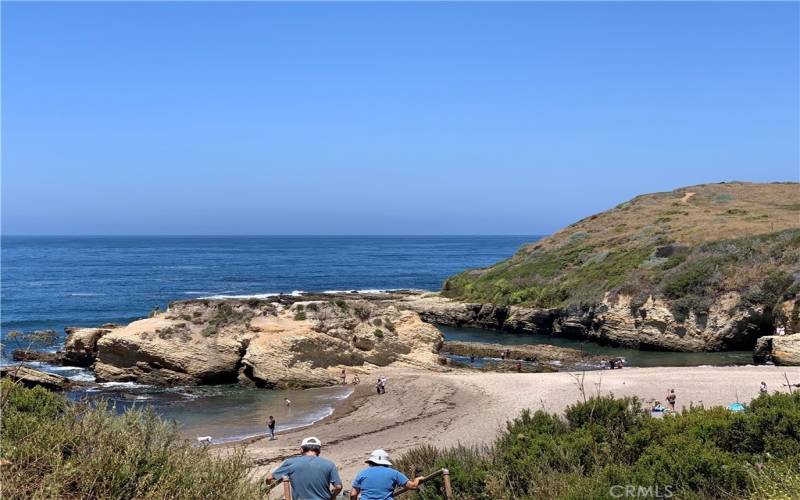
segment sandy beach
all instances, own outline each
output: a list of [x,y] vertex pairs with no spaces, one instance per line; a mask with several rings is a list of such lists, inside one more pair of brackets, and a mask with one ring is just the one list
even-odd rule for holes
[[[248,452],[257,465],[256,476],[262,477],[279,464],[281,460],[296,453],[300,440],[307,435],[317,436],[324,443],[323,454],[337,463],[346,490],[370,451],[382,447],[395,457],[417,445],[426,443],[441,446],[457,444],[490,444],[508,420],[514,418],[525,408],[560,412],[581,398],[576,374],[563,372],[538,374],[488,373],[461,371],[438,373],[407,369],[383,371],[389,380],[386,395],[376,395],[370,380],[366,380],[330,417],[308,428],[279,435],[276,441],[262,439],[247,444]],[[620,396],[637,396],[649,403],[656,399],[662,401],[668,388],[676,389],[678,409],[694,404],[707,406],[726,405],[735,401],[747,402],[757,396],[760,381],[766,381],[770,391],[786,391],[784,373],[792,383],[800,383],[800,367],[744,366],[740,367],[641,368],[585,372],[583,386],[588,395],[599,393]]]

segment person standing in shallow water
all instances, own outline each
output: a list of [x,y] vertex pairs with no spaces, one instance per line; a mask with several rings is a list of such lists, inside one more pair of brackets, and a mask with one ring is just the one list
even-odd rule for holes
[[366,461],[368,468],[364,469],[358,473],[352,484],[350,495],[350,500],[393,500],[393,493],[396,487],[405,487],[413,490],[418,488],[421,477],[410,480],[401,472],[392,468],[392,464],[386,451],[379,449],[374,451]]
[[275,440],[275,430],[276,422],[273,416],[271,415],[270,414],[268,421],[268,427],[270,436],[270,440]]

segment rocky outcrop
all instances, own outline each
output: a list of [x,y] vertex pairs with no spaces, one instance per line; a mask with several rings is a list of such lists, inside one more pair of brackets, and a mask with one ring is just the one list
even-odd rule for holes
[[12,359],[15,361],[30,361],[47,363],[55,365],[60,365],[64,363],[63,352],[45,352],[26,349],[17,349],[12,352]]
[[201,384],[237,382],[275,388],[324,386],[336,383],[341,368],[365,373],[376,367],[395,365],[437,367],[436,350],[442,340],[438,329],[424,322],[414,312],[397,308],[391,303],[369,301],[360,296],[341,299],[329,296],[328,300],[278,299],[256,300],[201,300],[172,303],[166,312],[103,333],[96,342],[96,358],[94,369],[98,381],[131,381],[159,385]]
[[567,365],[588,364],[599,364],[604,360],[600,357],[588,354],[579,350],[543,344],[511,345],[492,344],[469,342],[446,341],[439,352],[465,356],[473,356],[481,358],[503,358],[509,360],[517,360],[542,363],[551,363],[556,362]]
[[642,304],[632,304],[630,297],[607,295],[600,304],[583,308],[575,307],[564,309],[541,309],[460,302],[434,294],[409,295],[397,301],[400,306],[417,312],[425,321],[452,326],[486,328],[526,334],[543,334],[591,340],[601,343],[644,349],[683,351],[711,351],[750,348],[764,332],[764,312],[762,307],[745,305],[737,293],[730,293],[720,297],[712,304],[707,315],[701,317],[692,312],[680,318],[667,301],[651,297]]
[[773,362],[778,365],[796,366],[800,366],[800,333],[780,336],[765,336],[758,339],[754,352],[754,361],[761,363],[768,362]]
[[117,326],[111,324],[107,324],[100,328],[87,328],[69,327],[64,329],[67,334],[63,354],[63,362],[70,365],[88,367],[94,363],[97,353],[97,341]]
[[19,365],[8,366],[0,367],[0,377],[7,378],[20,383],[28,387],[40,386],[50,390],[61,390],[66,389],[74,385],[70,380],[64,377]]

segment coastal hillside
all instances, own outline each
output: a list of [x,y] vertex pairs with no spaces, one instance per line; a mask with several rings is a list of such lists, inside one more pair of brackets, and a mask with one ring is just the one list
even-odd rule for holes
[[[800,183],[759,184],[735,182],[692,186],[673,191],[639,196],[604,212],[587,217],[542,240],[522,247],[513,257],[485,269],[469,270],[445,280],[442,295],[459,301],[530,308],[581,311],[584,327],[611,333],[603,315],[617,308],[615,322],[631,322],[622,329],[639,330],[647,321],[648,313],[658,312],[658,334],[647,342],[650,346],[691,350],[751,347],[756,338],[769,332],[779,323],[791,332],[798,332],[798,307],[793,295],[800,290]],[[710,319],[716,330],[728,326],[722,338],[708,338]],[[704,336],[695,343],[682,341],[687,333]],[[618,318],[626,310],[630,310],[630,318]]]

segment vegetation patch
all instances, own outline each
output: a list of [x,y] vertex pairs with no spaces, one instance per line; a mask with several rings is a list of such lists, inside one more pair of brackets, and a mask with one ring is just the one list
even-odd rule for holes
[[0,404],[3,414],[3,424],[0,430],[0,457],[3,461],[0,476],[4,499],[54,498],[70,499],[87,498],[164,498],[177,499],[220,498],[255,499],[266,498],[263,484],[251,482],[249,475],[251,470],[243,448],[223,458],[180,438],[174,424],[163,421],[151,411],[135,409],[118,416],[105,401],[94,404],[69,402],[62,396],[40,388],[28,389],[4,379],[0,381]]
[[[662,418],[651,418],[636,398],[595,397],[568,407],[563,417],[541,411],[527,411],[510,423],[492,446],[437,448],[425,445],[412,449],[396,461],[396,466],[408,474],[419,468],[426,471],[449,468],[456,497],[462,499],[510,498],[509,491],[517,499],[594,499],[613,498],[614,486],[625,485],[671,493],[674,498],[708,499],[731,498],[800,498],[800,393],[759,396],[744,412],[734,413],[721,407],[709,408],[696,407]],[[427,500],[444,498],[443,485],[439,480],[411,497]]]
[[[595,217],[588,217],[547,238],[523,247],[511,258],[484,269],[467,271],[446,279],[441,292],[445,296],[467,301],[541,308],[590,307],[601,303],[606,296],[629,295],[633,304],[643,304],[649,296],[665,300],[680,321],[694,313],[701,321],[715,302],[724,294],[732,293],[741,295],[744,307],[757,306],[766,311],[765,326],[770,320],[768,314],[777,300],[800,282],[800,234],[796,213],[774,204],[774,200],[800,199],[800,186],[796,184],[766,185],[728,183],[692,187],[673,192],[641,196]],[[687,192],[695,193],[688,202],[675,200]],[[718,203],[728,203],[721,215]],[[767,224],[762,216],[770,218]]]

